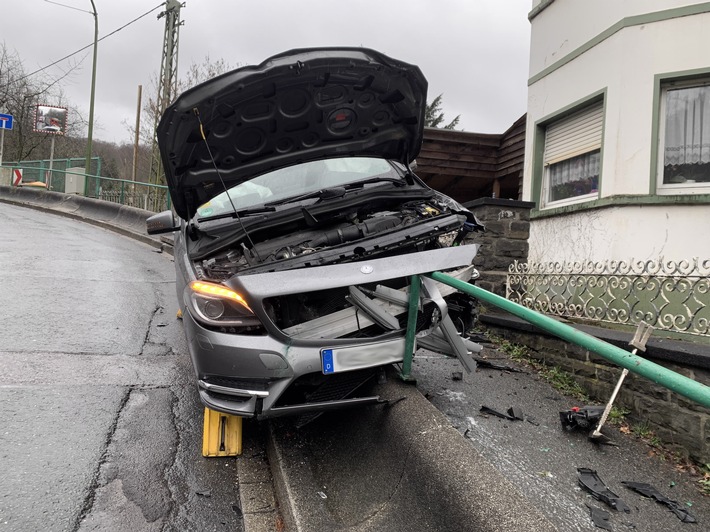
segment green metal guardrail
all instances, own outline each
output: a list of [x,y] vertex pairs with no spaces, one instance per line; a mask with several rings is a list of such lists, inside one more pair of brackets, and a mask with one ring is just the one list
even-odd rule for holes
[[[88,197],[143,209],[154,212],[159,212],[171,209],[171,200],[167,186],[105,177],[97,175],[87,175],[82,172],[71,170],[64,170],[52,167],[49,190],[59,192],[83,194]],[[47,184],[48,167],[25,166],[24,161],[23,164],[3,165],[4,168],[23,170],[23,182],[36,181]],[[68,187],[70,176],[75,176],[79,181],[78,186],[73,182],[74,187]],[[82,164],[85,159],[81,159]]]
[[[477,299],[506,311],[562,339],[585,348],[614,363],[679,394],[703,406],[710,408],[710,387],[675,372],[576,329],[483,289],[440,272],[434,272],[428,275],[431,279],[450,286]],[[410,315],[405,346],[412,346],[405,353],[402,376],[408,380],[413,354],[414,339],[416,332],[414,326],[410,326],[411,314],[416,315],[417,306],[412,310],[412,300],[418,305],[419,296],[418,290],[412,289],[410,295]],[[412,276],[412,287],[420,285],[418,276]]]

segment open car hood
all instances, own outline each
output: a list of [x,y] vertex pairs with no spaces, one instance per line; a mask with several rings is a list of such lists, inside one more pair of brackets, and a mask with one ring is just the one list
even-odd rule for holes
[[185,221],[193,217],[198,207],[223,191],[271,170],[317,159],[354,156],[368,156],[396,160],[406,165],[415,158],[421,147],[426,101],[427,82],[418,67],[393,59],[370,49],[341,47],[292,50],[269,58],[259,65],[240,68],[212,79],[183,93],[163,114],[157,133],[163,164],[175,211]]

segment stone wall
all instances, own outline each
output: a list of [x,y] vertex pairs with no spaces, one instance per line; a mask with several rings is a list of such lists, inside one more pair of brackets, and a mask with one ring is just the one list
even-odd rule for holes
[[530,220],[530,211],[534,206],[534,202],[528,202],[491,198],[481,198],[465,204],[486,227],[486,231],[482,233],[471,233],[467,239],[467,243],[476,243],[481,246],[473,263],[482,275],[476,284],[482,288],[505,297],[506,276],[509,266],[515,261],[526,262],[528,254],[528,243]]
[[[629,410],[632,423],[648,423],[649,427],[664,444],[702,464],[710,463],[710,410],[642,377],[629,372],[614,404]],[[528,346],[530,355],[550,366],[558,366],[572,376],[597,404],[606,404],[621,374],[621,368],[585,349],[532,329],[528,323],[525,327],[504,326],[503,320],[482,316],[481,320],[492,332],[505,338],[511,342]],[[697,345],[686,342],[652,339],[647,346],[647,352],[639,355],[667,368],[706,385],[710,385],[710,349],[706,346]],[[590,331],[593,335],[627,349],[627,343],[634,334],[609,331],[611,338],[604,338],[605,330],[600,328],[596,331]],[[694,356],[688,357],[688,350],[695,351]]]

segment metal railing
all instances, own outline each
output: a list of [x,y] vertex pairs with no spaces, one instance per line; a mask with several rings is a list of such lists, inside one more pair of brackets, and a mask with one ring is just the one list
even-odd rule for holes
[[509,300],[543,313],[570,318],[579,318],[618,324],[635,325],[642,321],[666,331],[700,335],[710,335],[710,259],[697,259],[668,261],[661,257],[657,260],[579,262],[571,263],[514,263],[508,268],[506,296]]
[[[45,161],[24,161],[20,164],[14,163],[3,164],[3,168],[16,169],[22,169],[24,183],[37,182],[45,184],[50,191],[78,194],[93,198],[138,208],[154,212],[159,212],[171,209],[171,201],[167,186],[105,177],[97,175],[86,175],[70,165],[79,162],[83,165],[85,159],[66,159],[61,161],[66,168],[62,169],[57,167],[55,159],[51,172]],[[100,168],[100,159],[96,165]]]
[[[85,166],[85,157],[81,158],[75,158],[55,159],[51,161],[52,170],[50,171],[50,162],[48,159],[42,160],[35,160],[12,162],[4,162],[3,167],[21,168],[23,171],[23,181],[28,182],[41,182],[47,184],[49,189],[54,191],[65,192],[65,183],[64,178],[67,171],[71,168],[82,168],[82,173]],[[91,169],[94,175],[101,175],[102,165],[102,160],[98,157],[92,157],[91,162]]]
[[[434,272],[428,275],[436,281],[446,284],[483,302],[497,307],[518,317],[525,320],[543,330],[573,344],[581,346],[622,367],[710,409],[710,387],[639,356],[633,352],[629,352],[576,329],[568,325],[475,286],[440,272]],[[407,345],[413,342],[416,331],[416,327],[407,327]],[[414,352],[404,350],[405,362]],[[410,303],[410,308],[416,313],[417,305]],[[413,278],[412,283],[419,282]]]
[[86,188],[86,196],[102,200],[138,208],[154,212],[162,212],[171,208],[171,201],[167,186],[94,176],[88,176],[88,182]]

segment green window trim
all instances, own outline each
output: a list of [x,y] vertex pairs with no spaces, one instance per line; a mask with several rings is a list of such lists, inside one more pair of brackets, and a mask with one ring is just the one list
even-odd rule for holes
[[[542,194],[544,174],[544,168],[543,164],[545,145],[545,134],[547,126],[568,116],[586,107],[602,102],[602,109],[603,117],[600,156],[601,165],[598,183],[598,195],[601,191],[603,175],[604,135],[606,115],[607,87],[600,90],[570,104],[546,116],[535,122],[533,137],[533,157],[532,188],[531,192],[532,200],[539,207],[542,203]],[[545,212],[570,207],[585,206],[595,199],[560,207],[550,207],[543,209],[536,208],[532,212]]]
[[[659,148],[661,137],[660,125],[661,119],[661,100],[663,89],[663,85],[672,82],[677,82],[692,81],[696,79],[710,78],[710,67],[704,68],[666,73],[656,74],[654,78],[652,109],[652,136],[649,188],[649,194],[653,195],[657,195],[658,188],[658,171]],[[695,195],[699,197],[705,197],[705,194]],[[667,197],[667,195],[658,195],[662,197]]]
[[552,4],[556,0],[542,0],[538,5],[529,12],[528,16],[528,20],[531,21]]
[[[710,2],[704,2],[702,3],[680,7],[644,14],[625,17],[566,55],[551,65],[550,65],[528,79],[528,87],[562,67],[625,28],[641,25],[669,20],[676,18],[701,14],[710,13]],[[550,4],[545,4],[541,11]]]
[[641,205],[662,206],[695,205],[710,205],[710,194],[680,195],[654,195],[620,195],[601,198],[582,203],[569,205],[543,210],[533,209],[530,214],[531,219],[540,219],[560,216],[587,211],[615,207],[631,206],[636,207]]

